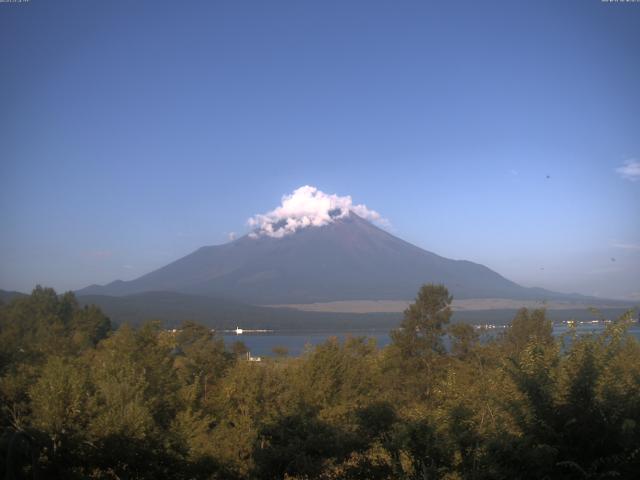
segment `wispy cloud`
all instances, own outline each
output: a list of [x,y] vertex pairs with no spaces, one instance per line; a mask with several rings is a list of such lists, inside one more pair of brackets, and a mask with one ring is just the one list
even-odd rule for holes
[[352,212],[366,219],[387,225],[387,221],[382,218],[379,213],[361,204],[353,204],[351,196],[339,196],[335,194],[327,194],[312,186],[306,185],[297,189],[290,194],[282,197],[281,205],[266,214],[258,214],[248,220],[248,224],[256,230],[250,235],[254,237],[262,235],[279,238],[303,228],[324,226],[348,215]]
[[228,232],[227,235],[228,240],[230,241],[234,241],[237,237],[237,236],[236,232]]
[[636,243],[628,243],[614,242],[613,244],[612,242],[612,247],[617,248],[628,250],[640,250],[640,244]]
[[634,159],[626,160],[623,165],[615,169],[615,170],[622,178],[627,180],[634,181],[640,180],[640,162]]

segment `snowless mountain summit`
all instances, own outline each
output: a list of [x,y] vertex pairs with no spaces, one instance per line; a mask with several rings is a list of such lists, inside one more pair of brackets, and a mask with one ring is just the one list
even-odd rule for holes
[[90,294],[121,296],[150,291],[162,291],[230,298],[253,304],[293,304],[350,300],[403,300],[413,298],[420,285],[427,283],[444,283],[455,298],[492,298],[540,300],[567,299],[571,296],[534,288],[524,288],[482,265],[468,261],[447,259],[406,242],[379,228],[366,219],[380,221],[380,215],[363,205],[353,205],[350,197],[327,195],[311,187],[306,186],[283,198],[283,204],[273,211],[252,218],[253,232],[223,245],[206,246],[165,266],[131,281],[116,281],[103,286],[93,285],[79,291],[80,296]]

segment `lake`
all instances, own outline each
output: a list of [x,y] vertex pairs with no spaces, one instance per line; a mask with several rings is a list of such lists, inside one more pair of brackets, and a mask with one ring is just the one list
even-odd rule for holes
[[[336,332],[277,331],[265,333],[245,333],[238,335],[226,332],[222,336],[227,347],[236,341],[242,341],[247,347],[253,356],[272,356],[274,347],[287,347],[290,356],[298,356],[303,353],[306,345],[314,346],[322,343],[332,337],[336,337],[341,341],[348,337],[366,337],[375,339],[378,347],[384,347],[390,343],[389,330],[363,330],[365,331]],[[605,329],[605,323],[579,323],[576,328],[578,334],[599,333]],[[561,335],[568,332],[569,328],[567,324],[554,324],[554,335]],[[629,334],[633,335],[640,340],[640,325],[636,322],[629,328]],[[504,330],[502,327],[489,330],[487,336],[492,336]]]

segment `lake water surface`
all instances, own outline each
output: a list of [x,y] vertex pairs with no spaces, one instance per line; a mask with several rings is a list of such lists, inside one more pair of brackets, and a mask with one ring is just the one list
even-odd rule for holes
[[[348,337],[365,337],[375,339],[378,347],[384,347],[390,343],[389,330],[366,330],[368,331],[334,332],[274,331],[274,332],[254,334],[246,333],[238,335],[230,333],[226,333],[222,335],[227,346],[236,341],[242,341],[248,348],[252,356],[268,356],[273,355],[273,347],[287,347],[290,356],[297,356],[302,354],[306,346],[314,346],[322,343],[335,336],[341,341]],[[578,334],[601,333],[604,329],[606,324],[600,323],[595,324],[587,323],[580,323],[576,327]],[[554,335],[561,335],[570,331],[567,324],[554,324]],[[640,339],[640,327],[639,323],[634,323],[629,330],[630,334]],[[496,328],[488,331],[488,335],[492,336],[504,330],[503,328]]]

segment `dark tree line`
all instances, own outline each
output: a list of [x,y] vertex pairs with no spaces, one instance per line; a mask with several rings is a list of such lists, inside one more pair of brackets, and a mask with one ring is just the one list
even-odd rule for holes
[[[381,350],[368,338],[332,339],[297,358],[287,358],[285,349],[262,363],[248,362],[241,344],[227,346],[207,328],[187,321],[177,333],[168,332],[152,321],[136,329],[126,326],[113,330],[108,318],[96,307],[80,307],[71,293],[58,296],[53,290],[37,287],[31,295],[0,306],[0,473],[4,478],[123,479],[550,479],[640,478],[640,342],[626,332],[631,320],[630,313],[611,323],[601,335],[554,337],[544,310],[521,310],[503,335],[483,343],[471,325],[449,323],[451,298],[444,286],[424,285],[407,311],[389,346]],[[450,348],[443,348],[443,335],[450,337]]]

